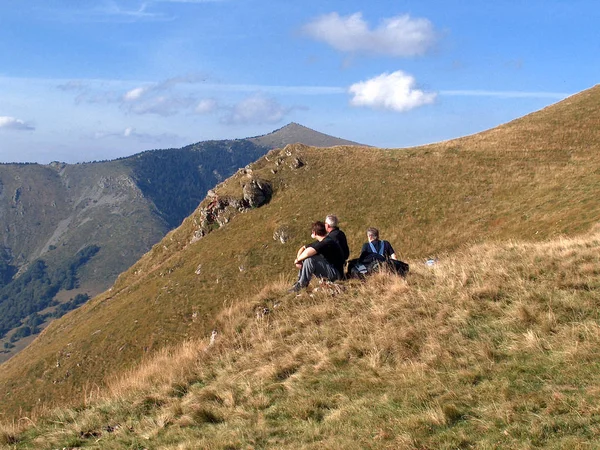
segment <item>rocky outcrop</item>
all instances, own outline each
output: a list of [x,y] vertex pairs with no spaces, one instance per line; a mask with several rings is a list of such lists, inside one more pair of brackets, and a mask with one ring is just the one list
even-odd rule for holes
[[279,227],[275,230],[273,234],[273,238],[275,241],[279,241],[281,244],[285,244],[287,241],[291,239],[291,231],[289,227],[284,225]]
[[[280,150],[274,150],[264,157],[263,163],[257,165],[262,170],[254,170],[255,164],[241,169],[230,179],[208,191],[207,196],[194,216],[194,222],[196,226],[191,239],[191,243],[195,242],[214,230],[228,223],[236,214],[245,212],[250,209],[257,208],[269,203],[274,191],[272,183],[261,177],[267,172],[275,173],[279,170],[297,170],[306,166],[300,155],[305,146],[301,144],[291,144]],[[237,178],[242,191],[237,197],[230,195],[219,195],[220,187],[227,185],[232,186],[232,181]],[[284,244],[289,239],[289,230],[283,228],[274,234],[274,239]]]
[[272,194],[272,187],[268,182],[256,179],[252,179],[243,185],[243,201],[253,208],[262,206],[264,204],[269,202]]
[[234,215],[245,212],[246,210],[259,207],[267,203],[270,199],[273,191],[270,183],[266,181],[252,178],[242,185],[242,199],[227,197],[221,197],[212,190],[207,193],[208,205],[200,209],[196,221],[198,228],[194,233],[192,239],[192,243],[202,238],[211,231],[224,225],[229,222]]

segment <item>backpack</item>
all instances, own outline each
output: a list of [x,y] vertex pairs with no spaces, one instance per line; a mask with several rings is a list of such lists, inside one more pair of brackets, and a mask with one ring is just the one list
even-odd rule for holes
[[370,242],[371,252],[366,251],[360,254],[359,258],[348,261],[347,278],[364,278],[366,275],[374,273],[384,269],[390,270],[395,273],[403,277],[405,277],[409,271],[409,265],[404,262],[387,258],[383,256],[385,241],[381,241],[381,245],[379,251],[375,251],[374,245]]

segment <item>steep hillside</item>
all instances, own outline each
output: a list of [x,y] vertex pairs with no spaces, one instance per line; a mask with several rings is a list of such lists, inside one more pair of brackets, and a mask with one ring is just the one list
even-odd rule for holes
[[[352,147],[317,149],[295,144],[272,152],[216,187],[196,211],[118,279],[112,289],[49,326],[33,344],[2,366],[0,381],[5,388],[0,401],[4,411],[26,410],[43,403],[79,401],[89,386],[101,386],[103,378],[133,366],[157,350],[190,338],[207,336],[217,324],[215,317],[279,278],[290,284],[295,274],[291,261],[297,247],[311,238],[307,235],[310,222],[332,212],[340,216],[354,254],[360,247],[367,226],[377,226],[402,256],[415,266],[428,257],[441,257],[466,245],[515,239],[539,240],[586,231],[600,219],[600,205],[595,197],[600,185],[600,88],[594,88],[542,111],[480,135],[418,148],[393,150]],[[257,190],[262,192],[267,204],[253,203]]]
[[[61,163],[53,163],[46,166],[34,164],[0,164],[0,227],[2,231],[0,245],[0,318],[11,308],[11,320],[0,319],[0,344],[6,348],[0,355],[0,361],[7,359],[29,342],[30,338],[14,342],[23,330],[8,334],[6,330],[32,320],[32,312],[36,321],[47,322],[57,315],[57,309],[78,295],[94,295],[108,288],[119,274],[135,262],[171,229],[179,225],[198,205],[210,188],[250,162],[254,161],[271,149],[269,134],[256,139],[265,139],[264,144],[245,139],[201,142],[179,149],[155,150],[114,161],[70,165]],[[45,297],[17,295],[20,275],[25,273],[30,264],[42,260],[49,280],[73,255],[89,246],[97,246],[100,250],[75,272],[76,281],[68,291],[55,282]],[[286,132],[288,128],[296,131],[298,125],[293,124],[272,133],[278,143],[311,141],[335,142],[339,140],[303,127],[302,133]],[[2,287],[12,282],[13,286]]]
[[86,405],[78,408],[63,407],[39,417],[0,427],[0,439],[11,449],[98,448],[223,449],[453,449],[596,448],[598,432],[600,320],[596,301],[600,287],[600,235],[597,229],[576,238],[561,238],[538,243],[514,242],[473,246],[440,260],[432,267],[417,263],[406,281],[390,275],[376,275],[363,284],[355,281],[297,296],[286,292],[287,284],[272,281],[256,294],[237,298],[233,306],[221,312],[216,321],[218,332],[215,339],[190,340],[166,350],[88,394]]

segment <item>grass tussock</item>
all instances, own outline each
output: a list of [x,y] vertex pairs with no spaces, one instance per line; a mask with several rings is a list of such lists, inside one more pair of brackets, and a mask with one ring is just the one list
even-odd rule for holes
[[364,282],[349,281],[336,288],[314,284],[313,289],[298,296],[286,292],[290,280],[279,278],[250,299],[233,302],[219,314],[216,339],[191,340],[162,352],[119,378],[110,379],[107,390],[87,399],[86,407],[57,409],[31,423],[0,429],[1,448],[162,448],[166,449],[321,448],[437,448],[592,448],[600,428],[600,354],[600,315],[597,304],[600,277],[600,232],[583,236],[532,243],[515,242],[474,246],[442,258],[432,267],[413,262],[407,280],[382,272]]

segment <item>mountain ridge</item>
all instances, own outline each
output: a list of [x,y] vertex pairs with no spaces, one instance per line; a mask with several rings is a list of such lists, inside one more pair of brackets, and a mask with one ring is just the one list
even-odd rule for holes
[[333,138],[326,134],[318,132],[295,122],[291,123],[268,134],[250,138],[248,139],[260,145],[263,145],[272,148],[279,148],[292,143],[301,143],[305,145],[316,147],[330,147],[334,145],[341,145],[362,146],[363,144],[339,138]]
[[[240,168],[255,160],[271,149],[270,144],[255,143],[248,139],[203,141],[177,149],[152,150],[110,161],[70,164],[55,162],[47,165],[31,164],[0,164],[0,227],[3,231],[0,247],[0,279],[18,279],[34,261],[42,259],[49,273],[86,246],[94,245],[100,248],[97,254],[77,270],[76,282],[71,290],[60,289],[55,297],[43,302],[55,304],[42,312],[48,321],[59,303],[65,303],[78,294],[96,295],[109,287],[119,274],[126,269],[171,229],[175,227],[196,208],[208,190]],[[33,338],[28,338],[13,342],[13,333],[0,337],[0,344],[5,346],[0,356],[1,361],[13,355]],[[316,136],[323,140],[323,134],[304,127],[294,134],[294,139],[309,140]],[[23,322],[31,312],[22,300],[20,304],[23,311],[17,315]],[[277,130],[277,141],[285,140],[285,131],[290,126]],[[331,137],[327,142],[333,146],[343,141]],[[268,139],[271,132],[257,139]]]

